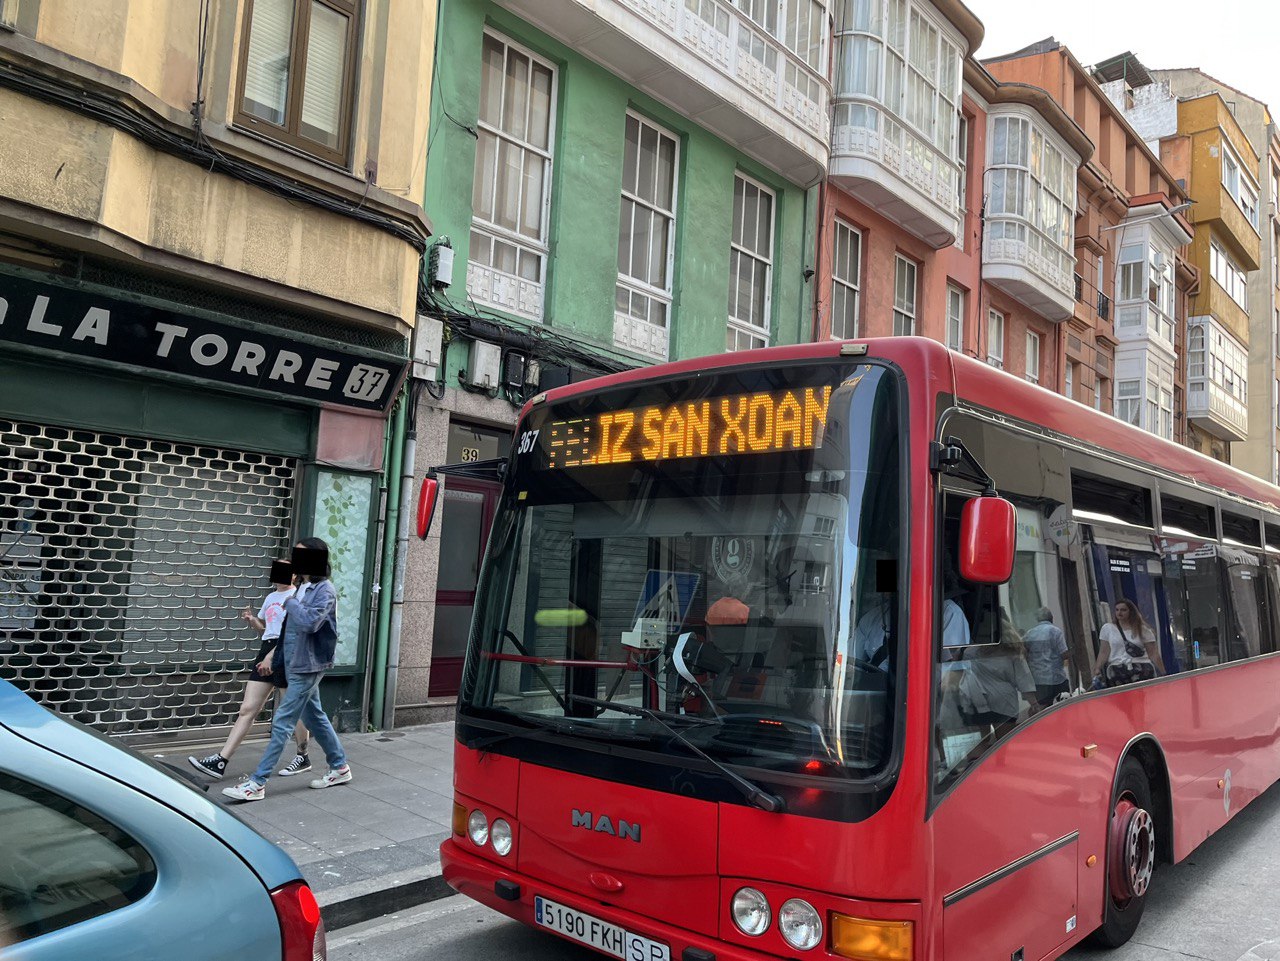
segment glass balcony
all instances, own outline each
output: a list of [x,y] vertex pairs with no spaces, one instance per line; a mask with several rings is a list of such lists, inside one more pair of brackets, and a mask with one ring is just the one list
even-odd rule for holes
[[789,0],[768,10],[768,24],[759,24],[727,0],[496,0],[501,4],[628,82],[697,122],[794,182],[807,183],[826,172],[830,153],[828,112],[831,88],[827,78],[827,0]]
[[1187,414],[1189,421],[1214,436],[1229,442],[1244,441],[1248,435],[1247,377],[1248,361],[1247,349],[1224,327],[1211,316],[1192,317],[1188,325],[1187,366],[1188,377]]

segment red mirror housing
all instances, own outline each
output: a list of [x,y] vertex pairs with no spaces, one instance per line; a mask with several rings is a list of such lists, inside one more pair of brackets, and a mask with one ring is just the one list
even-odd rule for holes
[[967,501],[962,512],[959,551],[960,573],[962,578],[970,583],[993,585],[1004,584],[1010,579],[1014,561],[1016,537],[1016,509],[1010,501],[996,496],[983,496]]
[[439,491],[439,481],[433,476],[429,474],[423,483],[419,495],[417,511],[417,534],[420,539],[425,539],[429,532],[432,522]]

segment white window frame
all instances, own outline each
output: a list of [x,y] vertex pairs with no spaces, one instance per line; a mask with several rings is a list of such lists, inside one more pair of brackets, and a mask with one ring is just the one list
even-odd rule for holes
[[947,321],[946,342],[949,349],[959,352],[963,352],[964,342],[964,320],[967,298],[965,289],[953,284],[947,284]]
[[[1071,292],[1076,262],[1074,255],[1077,161],[1059,146],[1047,127],[1020,112],[989,114],[985,182],[988,250],[994,249],[1001,241],[1011,241],[1029,249],[1034,256],[1024,258],[1029,267],[1065,293]],[[1007,257],[996,250],[993,259]]]
[[0,0],[0,27],[14,28],[16,26],[19,3],[19,0]]
[[[1037,331],[1027,330],[1026,338],[1025,379],[1034,384],[1040,384],[1041,353],[1042,341],[1041,336]],[[1034,364],[1032,356],[1034,352]]]
[[[491,250],[494,243],[499,241],[514,246],[518,254],[524,248],[540,258],[537,281],[520,276],[518,262],[516,274],[511,274],[492,266],[492,262],[477,265],[484,269],[511,278],[514,283],[535,283],[539,290],[537,313],[514,310],[511,306],[483,296],[483,292],[467,290],[477,302],[538,321],[542,320],[545,310],[544,302],[550,256],[549,234],[550,230],[554,160],[556,137],[558,88],[559,74],[556,65],[501,32],[485,28],[484,35],[517,52],[551,72],[549,98],[547,148],[543,149],[512,137],[490,123],[478,117],[477,128],[508,142],[543,157],[544,163],[540,235],[535,239],[473,215],[470,232],[488,238]],[[501,100],[505,105],[506,85],[504,81]],[[518,209],[523,209],[523,183]],[[500,155],[500,150],[495,152],[495,169]],[[496,192],[497,179],[495,170],[494,188]],[[470,240],[467,254],[470,259]]]
[[1257,231],[1259,224],[1258,216],[1259,196],[1260,192],[1247,168],[1225,135],[1222,138],[1222,183],[1253,228]]
[[1127,378],[1116,382],[1115,406],[1114,415],[1117,419],[1135,426],[1142,427],[1142,378]]
[[989,365],[1004,370],[1005,346],[1005,327],[1006,319],[1004,314],[995,308],[988,308],[987,329],[986,361]]
[[965,222],[968,209],[967,200],[968,178],[969,173],[968,154],[970,138],[969,118],[961,113],[958,119],[956,136],[957,140],[958,179],[957,188],[957,208],[960,214],[961,226],[954,245],[960,250],[964,250],[966,229]]
[[1076,380],[1076,362],[1068,360],[1064,366],[1064,375],[1063,392],[1065,397],[1075,400]]
[[1247,274],[1238,266],[1230,255],[1217,240],[1210,240],[1210,262],[1212,278],[1234,302],[1244,310],[1248,311],[1248,287]]
[[776,227],[777,199],[775,191],[739,170],[734,172],[734,186],[740,180],[746,184],[752,185],[770,198],[767,258],[753,250],[740,244],[736,238],[731,236],[730,253],[729,295],[731,300],[735,295],[734,252],[764,264],[765,274],[763,316],[763,326],[758,327],[751,323],[738,320],[729,313],[728,334],[739,344],[744,336],[749,339],[749,346],[726,346],[727,350],[749,349],[768,346],[770,341],[774,251],[776,244]]
[[[861,283],[864,237],[862,231],[838,216],[834,222],[832,256],[832,286],[831,339],[839,340],[858,337],[860,331]],[[853,277],[841,276],[841,270],[844,265],[836,254],[839,249],[839,238],[842,230],[857,244],[857,253],[852,262]],[[837,301],[836,294],[842,290],[847,303],[851,301],[853,306],[851,330],[842,328],[838,331],[836,326],[837,318],[835,307]]]
[[[937,162],[927,153],[936,153],[950,166],[944,175],[954,178],[958,164],[958,123],[961,113],[963,52],[947,20],[938,17],[936,7],[921,0],[873,0],[863,8],[850,4],[853,16],[847,18],[837,13],[834,74],[837,125],[867,130],[892,142],[916,160],[930,166]],[[913,31],[913,17],[921,26]],[[904,143],[904,127],[909,134]]]
[[[893,331],[894,336],[911,336],[916,334],[919,302],[919,265],[914,261],[898,253],[895,257]],[[909,291],[910,301],[899,295],[900,277],[904,269],[910,272]]]
[[[659,326],[650,320],[641,322],[650,327],[662,326],[670,336],[673,302],[673,277],[675,262],[676,227],[679,207],[680,138],[672,131],[654,122],[644,115],[632,110],[626,110],[624,122],[624,137],[627,121],[634,120],[639,124],[641,138],[647,126],[661,138],[669,140],[674,144],[671,183],[671,209],[664,209],[622,187],[620,194],[621,200],[628,201],[668,220],[666,246],[665,287],[658,287],[624,272],[619,268],[616,283],[617,294],[624,289],[630,294],[646,297],[663,305],[663,323]],[[623,180],[626,175],[624,154]],[[662,359],[668,355],[665,349],[661,354]],[[637,164],[639,161],[639,147],[637,147]],[[653,236],[651,231],[650,242],[652,246]]]

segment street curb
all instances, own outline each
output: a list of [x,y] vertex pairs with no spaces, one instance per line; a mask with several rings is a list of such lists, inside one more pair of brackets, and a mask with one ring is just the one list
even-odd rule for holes
[[321,906],[321,913],[327,932],[333,931],[447,897],[455,893],[444,880],[443,875],[435,875],[392,886],[381,890],[373,891]]

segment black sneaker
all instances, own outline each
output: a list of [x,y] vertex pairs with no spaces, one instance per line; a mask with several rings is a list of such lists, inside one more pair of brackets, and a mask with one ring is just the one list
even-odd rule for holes
[[301,753],[296,755],[292,761],[278,772],[280,776],[291,776],[302,773],[307,772],[311,770],[311,763],[307,754]]
[[203,774],[215,780],[220,779],[225,775],[227,760],[217,753],[201,758],[189,755],[187,759],[192,766]]

